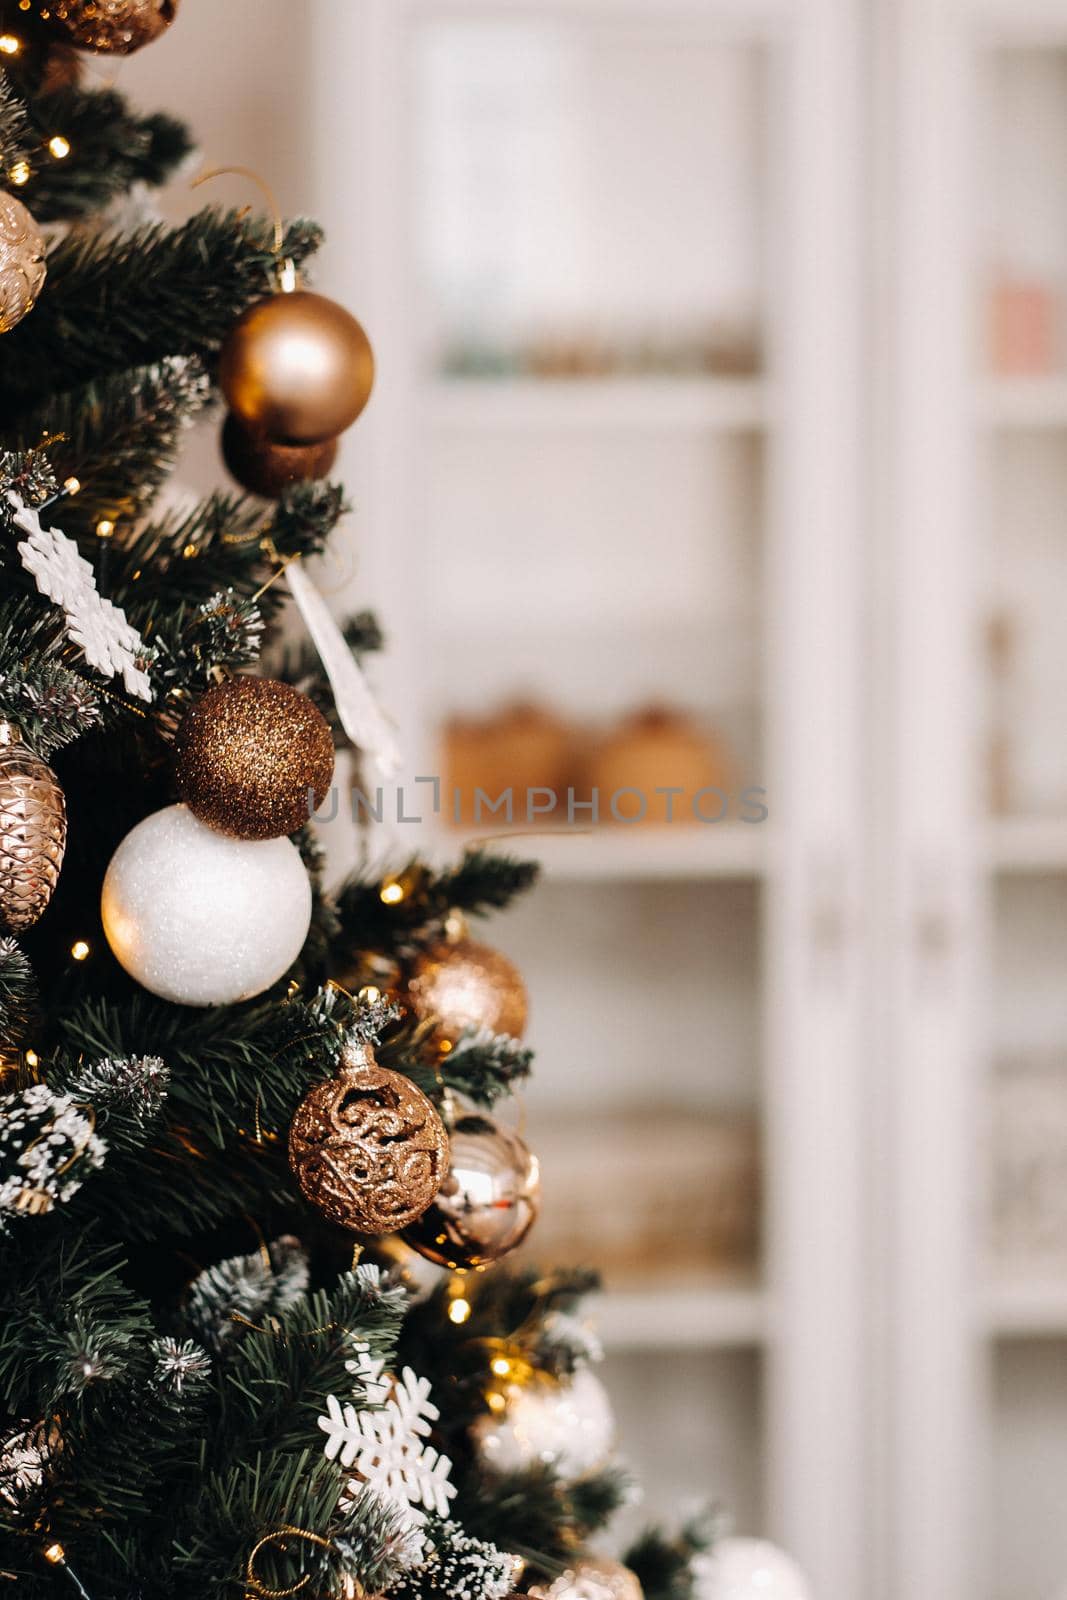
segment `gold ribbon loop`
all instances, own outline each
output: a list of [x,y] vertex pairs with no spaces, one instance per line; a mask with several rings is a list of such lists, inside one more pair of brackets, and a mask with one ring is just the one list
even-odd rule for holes
[[323,1536],[289,1525],[283,1526],[263,1536],[250,1552],[246,1565],[245,1579],[248,1594],[259,1597],[259,1600],[286,1600],[300,1591],[311,1581],[310,1574],[305,1573],[295,1584],[283,1588],[271,1587],[258,1577],[255,1570],[256,1559],[265,1548],[274,1546],[284,1551],[287,1540],[298,1539],[328,1551],[333,1548],[331,1541]]

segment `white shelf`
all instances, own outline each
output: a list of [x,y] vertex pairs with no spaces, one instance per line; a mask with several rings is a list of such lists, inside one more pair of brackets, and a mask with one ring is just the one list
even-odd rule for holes
[[437,430],[601,429],[745,431],[763,428],[770,421],[771,403],[767,383],[757,378],[698,378],[636,377],[609,379],[585,378],[561,379],[437,379],[427,388],[426,418]]
[[1049,376],[1043,377],[988,380],[981,384],[978,393],[978,412],[980,420],[988,426],[1006,428],[1048,428],[1067,427],[1067,377]]
[[724,1286],[712,1288],[606,1292],[594,1305],[596,1327],[607,1351],[697,1348],[742,1348],[762,1344],[768,1327],[764,1293],[755,1288]]
[[990,823],[987,829],[985,847],[987,867],[999,872],[1038,873],[1053,871],[1067,871],[1067,818],[1005,818]]
[[457,844],[493,842],[501,851],[540,861],[545,878],[563,883],[738,879],[761,877],[768,870],[772,852],[769,824],[727,824],[602,827],[590,832],[560,827],[556,837],[516,828],[514,833],[457,829],[440,835],[442,853],[455,856]]
[[1067,1281],[1058,1282],[1051,1280],[1043,1283],[1002,1283],[991,1288],[986,1299],[984,1319],[987,1333],[994,1338],[1049,1337],[1067,1337]]

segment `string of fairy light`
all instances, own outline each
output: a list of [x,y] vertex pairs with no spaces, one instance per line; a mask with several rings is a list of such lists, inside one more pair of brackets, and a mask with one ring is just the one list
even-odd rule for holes
[[[25,41],[8,27],[0,33],[0,64],[3,58],[13,60],[22,54]],[[64,134],[57,132],[44,141],[40,148],[57,161],[63,161],[69,157],[72,148],[69,140]],[[7,170],[7,178],[15,188],[24,187],[33,175],[33,169],[29,160],[20,156]],[[31,0],[19,0],[19,10],[25,12],[31,10]]]

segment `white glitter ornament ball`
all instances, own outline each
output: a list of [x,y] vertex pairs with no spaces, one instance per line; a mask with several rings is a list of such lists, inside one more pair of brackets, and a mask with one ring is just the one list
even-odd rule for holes
[[809,1587],[798,1567],[785,1553],[769,1542],[746,1538],[727,1538],[717,1544],[712,1554],[697,1563],[696,1600],[812,1600]]
[[549,1380],[512,1385],[505,1392],[506,1410],[482,1417],[473,1425],[472,1432],[482,1464],[504,1474],[524,1470],[537,1463],[548,1465],[564,1480],[574,1480],[602,1466],[612,1450],[615,1430],[614,1417],[605,1388],[589,1367],[582,1367],[567,1382],[559,1384]]
[[109,946],[126,971],[147,989],[165,999],[192,1006],[230,1005],[260,993],[283,975],[301,951],[311,921],[311,884],[297,848],[286,838],[250,842],[223,835],[201,823],[184,805],[173,805],[149,816],[130,832],[113,855],[103,885],[101,911]]

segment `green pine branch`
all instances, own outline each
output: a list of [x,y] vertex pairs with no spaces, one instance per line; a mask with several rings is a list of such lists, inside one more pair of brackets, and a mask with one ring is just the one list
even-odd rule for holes
[[[441,941],[449,913],[456,910],[475,917],[503,908],[537,882],[540,866],[485,847],[469,849],[455,866],[438,873],[416,857],[396,871],[369,878],[354,877],[341,888],[337,901],[342,934],[341,945],[347,962],[354,965],[362,952],[373,952],[376,957],[406,960]],[[397,879],[406,891],[399,901],[384,901],[381,895],[382,882],[388,877]]]
[[[176,229],[153,224],[126,234],[68,234],[49,254],[47,279],[33,312],[0,341],[0,428],[10,429],[27,409],[48,396],[110,374],[155,364],[170,356],[213,356],[245,306],[271,291],[272,225],[239,211],[202,210]],[[300,264],[320,245],[321,231],[311,222],[296,221],[285,230],[284,253]]]
[[[80,660],[80,653],[70,646],[60,625],[58,612],[34,593],[0,599],[0,719],[8,719],[18,727],[26,744],[45,760],[102,719],[98,699],[90,683],[69,663]],[[14,589],[25,576],[27,587],[33,582],[11,563],[11,569],[4,573],[4,582]]]
[[26,106],[8,82],[0,77],[0,166],[6,174],[19,162],[26,159],[33,135]]
[[248,602],[254,597],[262,617],[268,622],[283,607],[286,591],[282,581],[268,582],[278,572],[269,552],[272,548],[282,558],[320,554],[346,508],[341,488],[327,483],[311,482],[290,486],[275,507],[265,513],[262,504],[239,494],[216,492],[189,511],[170,511],[153,518],[115,542],[109,560],[109,595],[141,630],[182,603],[206,602],[221,590],[232,590],[235,597]]
[[691,1518],[674,1534],[658,1527],[648,1528],[624,1554],[624,1563],[639,1579],[646,1600],[695,1600],[700,1590],[695,1565],[697,1559],[712,1549],[720,1534],[722,1519],[711,1510]]
[[[36,147],[31,157],[31,174],[22,196],[38,222],[77,221],[99,213],[138,183],[153,188],[163,185],[195,148],[186,126],[162,112],[144,116],[131,110],[124,96],[112,88],[88,89],[72,87],[30,97],[26,108]],[[46,147],[57,134],[69,141],[70,153],[57,160]]]
[[0,444],[12,452],[27,452],[46,439],[49,459],[60,483],[75,476],[82,487],[54,510],[55,523],[70,536],[85,539],[90,559],[99,555],[94,532],[102,517],[116,524],[145,510],[172,471],[184,432],[212,399],[211,383],[200,360],[176,356],[136,370],[113,373],[51,397],[30,411],[24,411]]

